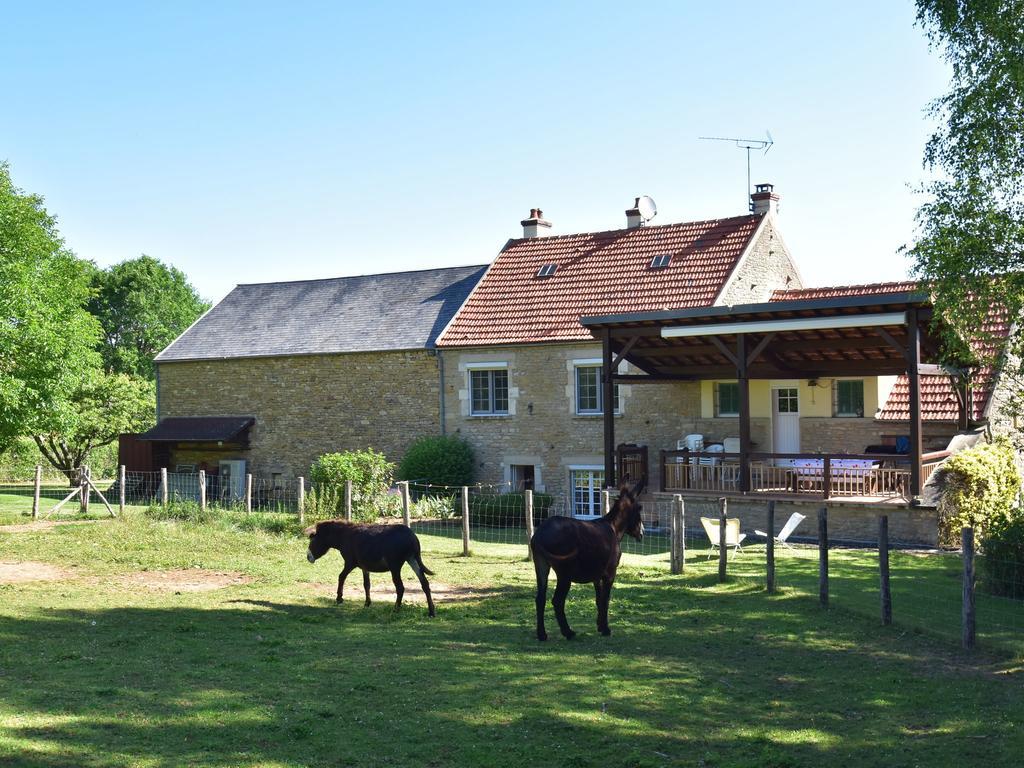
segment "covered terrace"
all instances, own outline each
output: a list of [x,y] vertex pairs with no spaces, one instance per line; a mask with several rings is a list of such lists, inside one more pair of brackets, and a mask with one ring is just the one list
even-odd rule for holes
[[[940,339],[933,326],[932,307],[927,293],[904,292],[653,312],[585,317],[580,322],[603,344],[604,402],[612,402],[615,383],[651,386],[666,382],[736,379],[739,393],[738,448],[734,453],[670,450],[661,452],[662,490],[673,491],[692,489],[734,493],[809,494],[826,499],[834,496],[861,497],[870,500],[898,497],[916,504],[931,470],[949,454],[942,452],[927,454],[922,451],[921,375],[950,375],[958,402],[961,430],[968,427],[971,393],[968,370],[939,367]],[[760,379],[793,381],[856,376],[890,376],[907,375],[910,401],[909,448],[899,453],[819,454],[753,451],[751,441],[750,381]],[[616,483],[615,416],[606,408],[604,418],[605,478],[610,487]],[[618,374],[621,362],[627,361],[642,373]]]

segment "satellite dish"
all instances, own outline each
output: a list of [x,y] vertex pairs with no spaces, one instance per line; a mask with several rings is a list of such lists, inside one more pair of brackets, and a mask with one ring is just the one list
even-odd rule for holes
[[654,201],[650,196],[645,195],[637,198],[636,207],[642,220],[645,222],[649,221],[655,217],[657,213],[656,205]]

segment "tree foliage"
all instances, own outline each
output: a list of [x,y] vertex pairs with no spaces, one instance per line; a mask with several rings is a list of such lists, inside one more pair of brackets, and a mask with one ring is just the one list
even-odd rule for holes
[[102,328],[101,351],[107,371],[129,374],[147,379],[154,378],[153,358],[210,307],[201,299],[183,272],[149,256],[143,255],[95,273],[94,282],[95,294],[89,304],[89,309],[99,320]]
[[965,526],[974,527],[977,539],[983,544],[990,530],[1010,521],[1021,485],[1021,479],[1016,468],[1013,448],[1007,440],[1000,438],[991,443],[984,443],[956,454],[946,461],[942,468],[943,493],[940,505],[939,533],[940,545],[959,547],[961,530]]
[[35,433],[33,437],[43,456],[73,482],[77,476],[77,469],[87,462],[90,452],[99,447],[112,443],[121,433],[138,431],[152,424],[155,416],[155,395],[153,382],[124,374],[107,374],[97,367],[85,372],[69,399],[70,418],[59,428]]
[[64,245],[52,216],[45,210],[41,197],[27,194],[14,186],[6,164],[0,164],[0,451],[7,447],[17,436],[59,430],[70,426],[75,416],[70,396],[81,386],[83,373],[99,364],[95,348],[99,333],[98,322],[84,309],[89,295],[91,265],[76,258]]
[[932,103],[932,113],[938,120],[938,127],[927,143],[924,155],[925,167],[937,173],[937,178],[926,186],[927,199],[917,213],[918,237],[910,252],[915,261],[915,273],[932,284],[936,305],[951,329],[950,339],[976,337],[991,306],[1002,306],[1016,318],[1024,304],[1024,0],[917,0],[917,18],[934,48],[939,49],[953,71],[950,91]]
[[469,443],[455,436],[424,436],[413,442],[402,459],[397,472],[397,477],[402,480],[413,481],[446,486],[462,486],[471,484],[474,480],[475,466],[473,450]]

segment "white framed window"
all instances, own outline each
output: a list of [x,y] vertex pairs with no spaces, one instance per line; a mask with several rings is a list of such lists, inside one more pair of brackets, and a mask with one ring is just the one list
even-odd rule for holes
[[[604,390],[602,380],[602,366],[600,361],[587,360],[574,362],[575,389],[575,411],[577,415],[600,415],[604,413]],[[613,384],[614,400],[614,414],[622,414],[622,402],[618,384]]]
[[477,367],[473,366],[469,372],[470,415],[509,415],[509,379],[507,366],[495,367]]
[[601,500],[605,477],[605,473],[603,467],[589,466],[570,467],[570,482],[573,504],[573,515],[582,518],[595,518],[600,516],[602,512]]

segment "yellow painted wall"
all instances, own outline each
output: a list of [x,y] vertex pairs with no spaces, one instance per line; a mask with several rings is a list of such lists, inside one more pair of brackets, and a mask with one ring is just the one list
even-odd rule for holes
[[[815,387],[810,386],[808,380],[754,380],[750,382],[750,404],[752,417],[770,417],[772,409],[771,389],[775,387],[796,386],[799,390],[801,417],[832,417],[832,379],[820,379]],[[895,377],[864,377],[864,405],[865,417],[872,418],[895,382]],[[706,419],[714,417],[714,386],[718,381],[701,381],[701,416]]]

